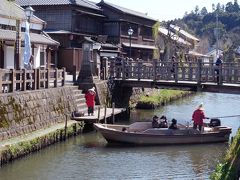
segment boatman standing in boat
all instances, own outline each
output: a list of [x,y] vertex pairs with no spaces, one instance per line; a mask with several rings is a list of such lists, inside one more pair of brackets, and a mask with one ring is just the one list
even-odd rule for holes
[[202,102],[194,112],[193,111],[192,120],[194,121],[193,128],[196,129],[197,129],[197,126],[200,132],[201,132],[203,124],[203,119],[207,119],[206,118],[204,111],[203,104]]

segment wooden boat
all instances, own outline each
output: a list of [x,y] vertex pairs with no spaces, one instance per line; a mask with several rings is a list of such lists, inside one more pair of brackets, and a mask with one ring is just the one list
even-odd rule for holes
[[189,144],[210,143],[225,142],[229,140],[229,137],[231,133],[231,128],[229,127],[218,126],[214,127],[204,127],[204,131],[201,132],[191,127],[187,127],[183,125],[178,124],[178,129],[174,130],[175,129],[161,128],[152,128],[152,122],[136,122],[134,124],[128,125],[103,124],[97,123],[94,124],[95,129],[100,132],[107,141],[109,143],[135,144],[136,145],[164,145],[185,144]]

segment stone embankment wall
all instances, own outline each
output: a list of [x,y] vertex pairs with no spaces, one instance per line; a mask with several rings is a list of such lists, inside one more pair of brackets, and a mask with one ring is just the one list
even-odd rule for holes
[[135,108],[140,98],[140,96],[145,94],[145,95],[154,93],[154,92],[158,91],[157,89],[147,88],[142,89],[144,88],[133,88],[133,92],[131,97],[130,98],[130,108]]
[[41,129],[65,120],[65,114],[69,114],[76,109],[76,104],[74,100],[74,95],[75,91],[74,87],[62,87],[58,88],[33,91],[20,92],[5,94],[0,95],[0,140],[4,140],[7,139],[24,134],[29,133],[36,130]]

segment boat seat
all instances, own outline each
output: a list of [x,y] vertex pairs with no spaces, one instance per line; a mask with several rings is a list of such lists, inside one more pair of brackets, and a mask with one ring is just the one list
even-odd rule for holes
[[197,130],[193,129],[178,129],[174,130],[176,129],[160,128],[161,129],[157,128],[152,128],[148,129],[142,132],[148,134],[164,135],[184,135],[195,134],[199,134],[201,133]]
[[132,124],[129,126],[129,131],[132,132],[141,132],[147,129],[152,128],[152,122],[143,122],[145,123],[141,122],[136,122]]

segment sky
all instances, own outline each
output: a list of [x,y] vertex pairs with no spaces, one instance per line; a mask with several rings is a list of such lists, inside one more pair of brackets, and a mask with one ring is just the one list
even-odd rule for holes
[[[206,7],[209,13],[210,12],[212,11],[212,4],[216,4],[219,3],[225,5],[229,2],[234,2],[234,0],[105,0],[105,2],[107,2],[115,4],[126,8],[144,13],[146,13],[151,17],[156,19],[160,21],[174,20],[176,18],[182,18],[186,12],[190,13],[191,11],[195,9],[196,5],[198,5],[201,11],[202,7]],[[96,2],[100,2],[100,0],[92,0],[90,1]]]

